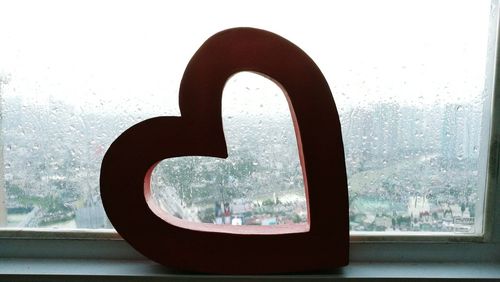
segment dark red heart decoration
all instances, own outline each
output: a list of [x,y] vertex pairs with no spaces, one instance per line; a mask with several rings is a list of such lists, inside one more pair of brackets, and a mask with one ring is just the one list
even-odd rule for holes
[[[340,123],[336,107],[326,80],[317,66],[307,54],[286,39],[266,31],[250,28],[236,28],[219,32],[208,39],[193,56],[186,69],[182,79],[179,96],[181,117],[155,117],[136,124],[119,136],[108,149],[102,163],[100,179],[101,195],[105,210],[111,222],[117,231],[128,243],[145,256],[165,266],[190,271],[226,274],[259,274],[322,270],[348,265],[349,235],[347,181]],[[150,188],[151,173],[157,163],[166,158],[189,156],[205,156],[227,158],[227,151],[221,117],[221,105],[223,89],[228,78],[241,71],[250,71],[266,76],[281,86],[287,96],[296,132],[308,206],[308,224],[264,226],[239,226],[192,223],[174,217],[159,208],[152,199]]]

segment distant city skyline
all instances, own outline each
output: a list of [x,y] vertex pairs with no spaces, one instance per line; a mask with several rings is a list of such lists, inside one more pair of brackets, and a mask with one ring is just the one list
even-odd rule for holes
[[[473,232],[481,230],[482,193],[485,171],[480,168],[485,159],[480,156],[482,138],[481,105],[453,104],[431,108],[404,107],[388,103],[359,109],[342,121],[349,190],[352,230],[363,231],[390,230],[447,232],[456,228]],[[104,153],[117,134],[121,133],[134,118],[125,113],[94,114],[90,113],[74,113],[70,105],[55,103],[52,108],[30,106],[13,97],[5,99],[2,125],[4,144],[6,190],[9,225],[29,227],[52,226],[62,228],[110,226],[105,219],[99,197],[99,167]],[[207,222],[214,220],[214,202],[225,203],[234,208],[232,216],[240,218],[244,224],[302,222],[306,219],[305,198],[296,142],[290,117],[279,119],[270,119],[263,115],[252,118],[234,116],[225,120],[229,158],[225,160],[192,157],[170,159],[159,163],[153,175],[153,195],[164,209],[184,219]],[[419,214],[411,216],[410,212],[416,208]],[[415,206],[411,208],[407,205],[414,202]]]

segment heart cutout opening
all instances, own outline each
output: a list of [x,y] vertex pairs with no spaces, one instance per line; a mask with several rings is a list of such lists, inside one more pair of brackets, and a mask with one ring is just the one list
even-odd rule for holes
[[251,72],[239,72],[229,78],[224,87],[222,98],[222,117],[224,132],[227,143],[228,157],[224,159],[211,157],[191,156],[165,159],[156,165],[151,174],[150,187],[145,187],[145,194],[149,207],[156,215],[170,223],[183,228],[216,232],[252,234],[276,234],[305,232],[309,230],[308,210],[303,177],[303,168],[300,161],[299,150],[292,111],[285,92],[276,82],[260,74]]

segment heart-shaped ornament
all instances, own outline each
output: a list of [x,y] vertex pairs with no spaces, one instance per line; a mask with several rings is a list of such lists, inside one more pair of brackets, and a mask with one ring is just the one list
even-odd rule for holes
[[[328,85],[317,65],[298,47],[276,34],[254,28],[235,28],[220,32],[209,38],[193,56],[186,69],[181,82],[179,101],[181,117],[157,117],[140,122],[127,130],[114,141],[106,153],[101,168],[100,182],[102,202],[109,219],[117,231],[128,243],[145,256],[168,267],[191,271],[227,274],[256,274],[322,270],[346,265],[348,261],[349,240],[347,180],[340,123],[338,114]],[[241,71],[251,71],[265,76],[277,83],[285,92],[292,114],[303,173],[308,212],[307,224],[298,224],[267,226],[238,226],[195,223],[179,219],[163,211],[152,198],[150,184],[151,174],[155,165],[163,159],[187,156],[204,156],[227,158],[227,151],[221,117],[221,105],[223,89],[228,78]]]

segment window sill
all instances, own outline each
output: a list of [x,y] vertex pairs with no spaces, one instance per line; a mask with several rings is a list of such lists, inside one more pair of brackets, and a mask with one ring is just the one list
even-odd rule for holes
[[280,281],[285,281],[289,280],[298,281],[325,280],[340,281],[354,280],[359,281],[413,280],[426,281],[445,281],[449,280],[458,281],[472,280],[477,281],[500,281],[500,263],[352,263],[346,267],[328,272],[301,274],[290,274],[255,276],[225,276],[187,273],[173,271],[146,260],[122,260],[54,259],[4,259],[0,264],[0,281],[7,281],[129,281],[206,281],[215,279],[217,281],[245,281],[265,278]]

